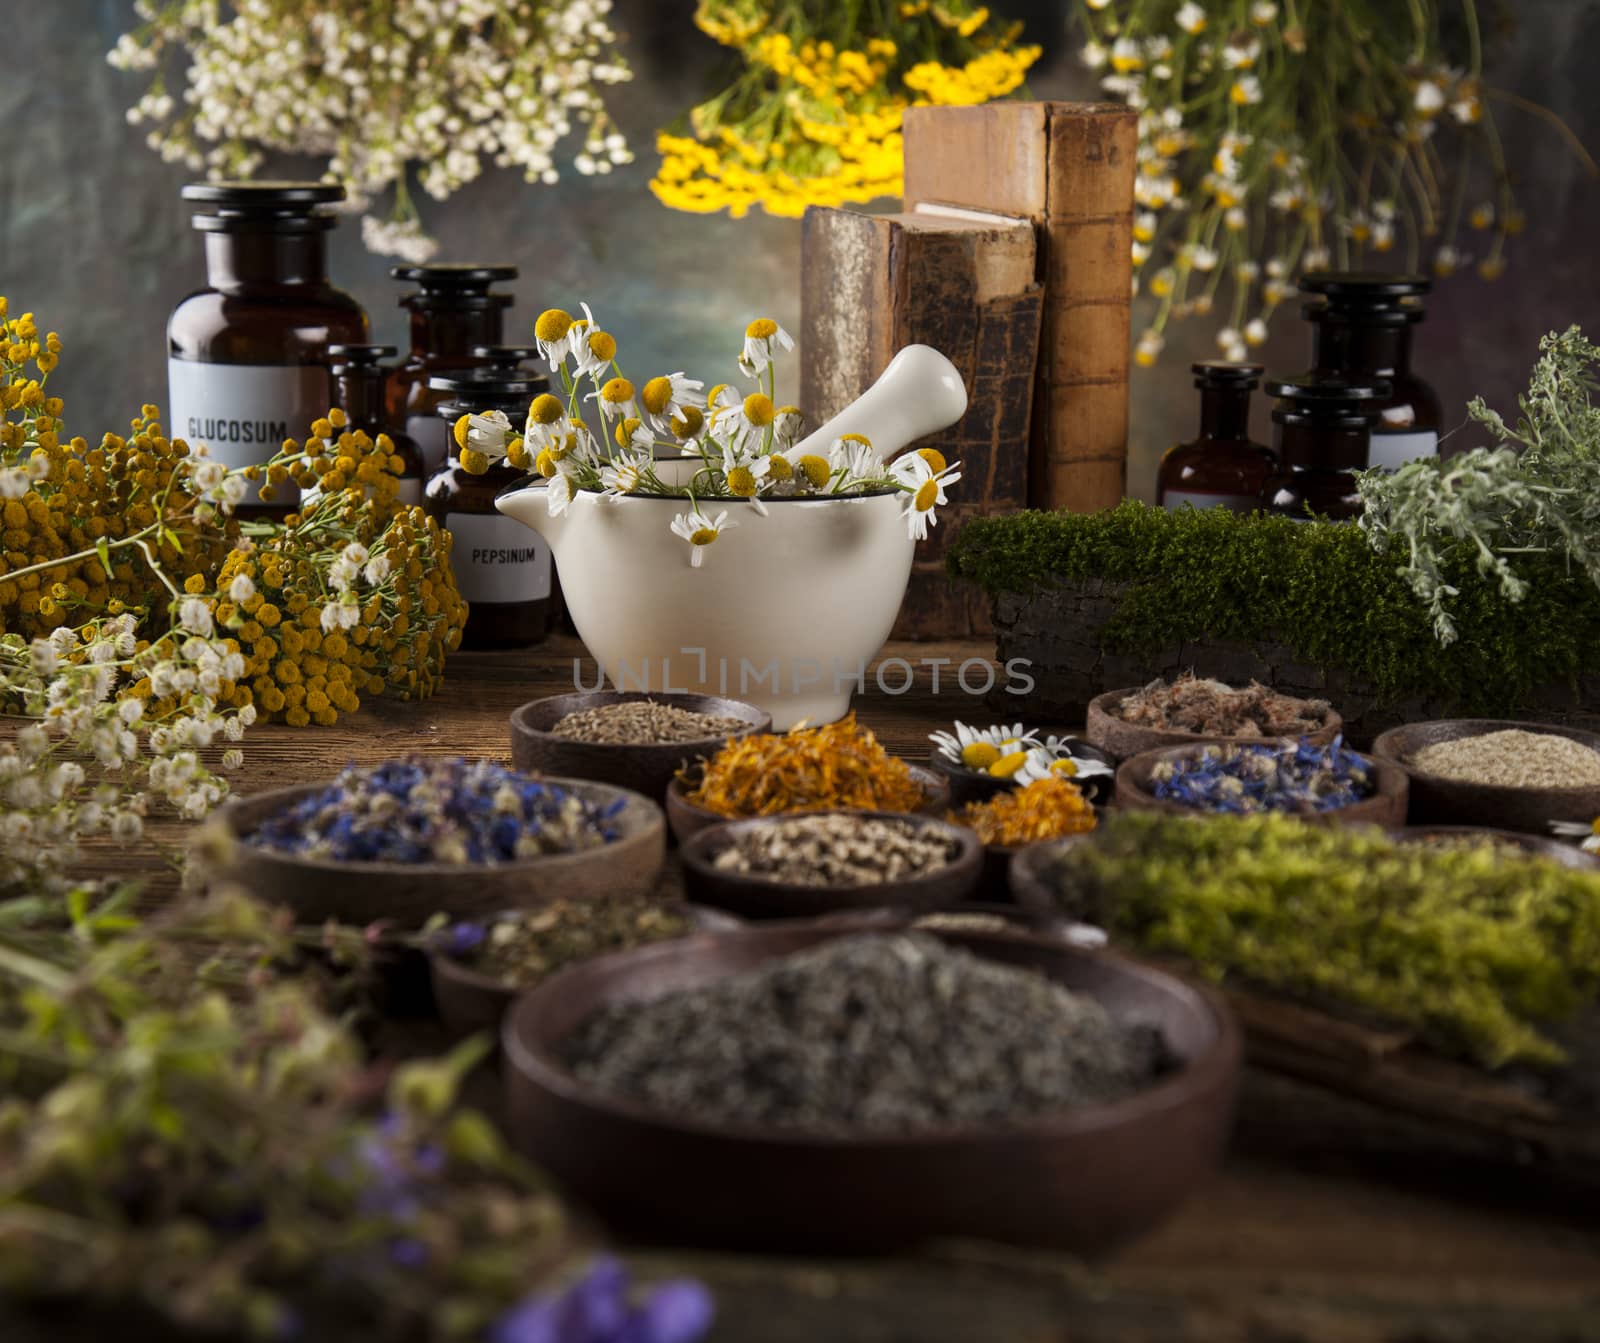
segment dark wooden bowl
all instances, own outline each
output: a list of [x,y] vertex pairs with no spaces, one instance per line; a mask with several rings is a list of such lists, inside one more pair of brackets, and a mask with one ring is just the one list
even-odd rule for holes
[[[766,711],[741,701],[695,694],[648,694],[640,692],[595,691],[547,697],[522,705],[510,717],[512,756],[516,769],[528,772],[594,780],[634,791],[661,802],[676,772],[685,765],[716,752],[729,738],[770,731],[772,719]],[[646,745],[605,744],[576,741],[552,735],[551,729],[568,714],[615,704],[651,699],[689,712],[742,719],[746,726],[732,733],[695,742]]]
[[1563,736],[1600,752],[1600,734],[1555,725],[1501,720],[1458,719],[1421,722],[1391,729],[1375,739],[1373,753],[1409,775],[1411,783],[1411,822],[1422,824],[1452,824],[1503,828],[1546,835],[1551,820],[1588,822],[1600,815],[1600,786],[1552,789],[1532,789],[1451,781],[1414,769],[1407,761],[1423,748],[1444,741],[1512,729]]
[[1055,855],[1087,842],[1094,842],[1095,831],[1023,847],[1013,856],[1009,876],[1009,889],[1012,899],[1022,908],[1042,916],[1052,916],[1073,923],[1075,911],[1063,911],[1053,886],[1041,875]]
[[701,1123],[609,1096],[578,1083],[560,1062],[560,1044],[584,1019],[603,1007],[701,986],[850,933],[851,929],[797,923],[644,947],[564,970],[518,1001],[503,1023],[504,1078],[512,1138],[532,1160],[614,1226],[648,1240],[824,1253],[897,1250],[936,1237],[959,1236],[1059,1247],[1085,1255],[1104,1255],[1163,1221],[1216,1165],[1227,1138],[1240,1067],[1240,1041],[1231,1014],[1214,993],[1112,953],[1080,951],[1056,939],[1020,933],[940,933],[945,941],[996,961],[1037,970],[1076,992],[1089,994],[1118,1016],[1156,1022],[1183,1065],[1178,1072],[1128,1099],[1005,1126],[974,1127],[907,1137],[840,1137]]
[[[1107,692],[1095,697],[1087,706],[1085,734],[1089,743],[1098,747],[1115,763],[1158,748],[1211,743],[1244,744],[1264,740],[1260,737],[1206,736],[1189,732],[1163,730],[1126,722],[1113,711],[1123,700],[1144,687],[1131,687]],[[1326,745],[1343,730],[1342,717],[1330,708],[1324,727],[1304,738],[1312,744]]]
[[[498,1031],[505,1012],[520,994],[530,989],[509,985],[490,975],[473,970],[470,966],[441,949],[431,949],[426,953],[434,1000],[438,1013],[448,1030],[457,1038],[481,1031]],[[668,902],[668,907],[680,909],[692,919],[692,929],[683,936],[725,933],[745,927],[743,921],[723,911]]]
[[[1408,783],[1407,772],[1391,762],[1363,755],[1361,759],[1372,769],[1376,790],[1371,796],[1334,811],[1296,815],[1297,819],[1313,823],[1368,823],[1390,828],[1402,825],[1407,817]],[[1136,756],[1119,766],[1115,782],[1115,802],[1120,807],[1189,816],[1206,816],[1212,813],[1153,796],[1149,787],[1151,773],[1158,762],[1195,757],[1213,743],[1199,743],[1182,746],[1159,748]],[[1254,744],[1271,744],[1282,739],[1258,739]]]
[[953,906],[949,909],[916,916],[912,926],[932,931],[994,931],[1010,929],[1038,936],[1058,938],[1083,949],[1096,949],[1107,945],[1107,936],[1104,930],[1052,911],[1022,906],[1018,904],[980,901]]
[[[1014,780],[997,778],[948,762],[935,745],[928,754],[927,767],[945,779],[950,787],[953,806],[959,807],[975,802],[985,802],[1016,785]],[[1075,780],[1092,802],[1101,803],[1110,797],[1112,776],[1099,776],[1081,781]],[[1073,737],[1073,754],[1111,765],[1118,763],[1108,753],[1084,739]]]
[[[728,818],[688,801],[684,779],[674,778],[666,793],[666,815],[674,837],[680,845],[686,843],[691,836],[708,826],[729,821],[760,818]],[[944,777],[927,768],[914,764],[909,767],[912,776],[923,788],[924,804],[916,810],[921,813],[942,817],[949,807],[950,789]]]
[[[331,780],[242,797],[221,807],[198,835],[193,848],[207,878],[234,881],[261,899],[290,907],[299,922],[320,923],[329,919],[360,926],[385,919],[401,930],[415,929],[439,911],[458,919],[536,905],[553,897],[582,898],[643,894],[652,889],[665,860],[665,826],[660,806],[637,793],[582,779],[552,778],[546,780],[604,806],[620,799],[624,805],[613,820],[620,837],[608,844],[573,854],[545,856],[493,866],[432,863],[342,862],[287,854],[249,844],[243,839],[268,818],[328,785]],[[216,846],[206,834],[215,825],[229,842]],[[215,846],[228,851],[218,863],[205,859]]]
[[1548,858],[1566,867],[1578,870],[1593,870],[1600,866],[1600,857],[1576,845],[1552,836],[1488,827],[1428,825],[1401,827],[1393,832],[1394,838],[1406,843],[1425,843],[1434,838],[1470,839],[1474,838],[1491,839],[1505,845],[1518,848],[1533,856]]
[[944,908],[968,899],[979,885],[983,868],[983,849],[974,832],[928,815],[881,812],[870,815],[901,821],[941,834],[960,847],[945,866],[909,879],[871,884],[825,887],[790,883],[776,878],[743,874],[717,869],[714,858],[745,834],[787,818],[778,817],[729,822],[703,827],[681,844],[685,890],[691,901],[752,918],[805,918],[845,910],[893,907],[916,912]]

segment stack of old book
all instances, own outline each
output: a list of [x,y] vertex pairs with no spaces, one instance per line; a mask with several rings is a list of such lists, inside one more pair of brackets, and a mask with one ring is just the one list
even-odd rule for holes
[[924,443],[963,465],[960,492],[920,550],[896,635],[908,638],[964,637],[989,630],[985,604],[945,580],[942,552],[964,518],[1028,506],[1095,511],[1121,499],[1125,481],[1133,191],[1136,144],[1136,115],[1121,106],[1048,103],[1004,103],[978,107],[911,109],[905,119],[905,200],[900,213],[870,215],[818,206],[806,211],[803,246],[801,403],[815,422],[838,411],[871,384],[901,345],[922,341],[948,354],[968,381],[969,411],[957,425]]

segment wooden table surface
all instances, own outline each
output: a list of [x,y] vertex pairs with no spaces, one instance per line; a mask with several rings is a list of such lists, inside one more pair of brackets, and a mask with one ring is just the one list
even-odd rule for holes
[[[648,1251],[653,1267],[698,1271],[717,1289],[721,1308],[715,1343],[1132,1343],[1167,1339],[1196,1343],[1333,1343],[1600,1340],[1600,1190],[1564,1186],[1523,1154],[1484,1142],[1442,1138],[1428,1126],[1250,1069],[1234,1143],[1224,1169],[1164,1228],[1111,1263],[1087,1268],[1062,1258],[988,1246],[951,1245],[908,1259],[824,1263]],[[572,688],[580,645],[560,638],[527,653],[457,655],[440,696],[421,704],[375,703],[333,729],[254,728],[247,737],[240,792],[276,787],[409,751],[509,758],[508,715],[520,702]],[[858,698],[858,715],[897,753],[922,756],[929,731],[954,719],[990,723],[997,716],[952,683],[953,664],[993,652],[983,645],[906,645],[884,650],[920,667],[915,685],[904,696],[870,692]],[[946,658],[935,695],[928,659]],[[581,676],[592,687],[595,667],[585,661]]]

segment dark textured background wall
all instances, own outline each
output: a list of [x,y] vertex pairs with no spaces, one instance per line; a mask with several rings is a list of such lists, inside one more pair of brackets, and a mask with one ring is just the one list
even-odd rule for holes
[[[90,437],[125,420],[143,400],[165,401],[164,322],[172,306],[202,279],[200,246],[176,195],[187,173],[157,160],[122,114],[142,83],[105,65],[104,54],[132,20],[132,0],[2,0],[0,11],[14,13],[0,98],[0,292],[64,335],[67,359],[52,386],[67,399],[69,426]],[[515,261],[523,271],[508,332],[524,340],[540,307],[586,299],[623,338],[625,363],[640,374],[684,368],[713,382],[727,376],[743,322],[761,312],[797,328],[799,223],[754,214],[743,221],[666,212],[644,188],[653,167],[652,132],[715,86],[720,51],[691,27],[692,0],[620,0],[616,17],[637,77],[614,97],[614,109],[640,161],[601,180],[570,175],[555,188],[528,186],[512,174],[492,172],[428,216],[445,245],[440,259]],[[1542,332],[1577,321],[1600,335],[1600,190],[1547,125],[1501,103],[1497,108],[1530,222],[1505,277],[1492,285],[1469,275],[1440,286],[1419,339],[1419,369],[1439,387],[1452,423],[1476,392],[1510,410]],[[1492,83],[1552,107],[1588,145],[1600,151],[1600,0],[1518,0],[1504,7],[1517,25],[1493,53]],[[1158,367],[1133,378],[1131,488],[1147,494],[1161,449],[1191,430],[1195,406],[1185,363],[1214,354],[1210,319],[1180,328]],[[368,306],[377,339],[403,343],[405,332],[386,262],[363,252],[353,223],[341,227],[332,250],[335,279]],[[1063,29],[1064,4],[1035,0],[1017,11],[1048,50],[1031,88],[1042,97],[1082,96],[1090,90]],[[1268,364],[1285,370],[1305,365],[1309,346],[1298,318],[1284,314],[1266,351]]]

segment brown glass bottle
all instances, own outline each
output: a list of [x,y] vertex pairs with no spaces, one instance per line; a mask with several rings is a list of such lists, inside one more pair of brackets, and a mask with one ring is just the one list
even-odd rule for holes
[[532,372],[525,366],[542,357],[537,346],[493,344],[474,345],[471,352],[474,358],[481,361],[484,367],[498,373],[514,374],[527,377],[543,377],[542,373]]
[[375,440],[381,434],[387,434],[404,465],[396,497],[406,505],[420,505],[426,479],[419,449],[409,436],[388,424],[385,400],[385,386],[389,371],[381,361],[398,353],[395,346],[364,344],[335,344],[328,347],[335,404],[346,412],[352,429],[363,431]]
[[418,444],[429,477],[445,463],[448,453],[448,427],[436,413],[444,394],[428,386],[433,374],[484,366],[486,361],[472,353],[475,346],[496,345],[502,340],[504,311],[514,303],[511,295],[491,292],[492,284],[515,279],[519,271],[512,265],[439,265],[397,265],[389,272],[394,279],[415,282],[420,288],[401,297],[398,303],[410,313],[410,351],[402,363],[390,374],[387,393],[388,417]]
[[[548,545],[537,533],[497,511],[493,501],[501,491],[527,477],[505,460],[492,464],[486,474],[474,475],[462,470],[452,437],[448,460],[428,481],[425,491],[425,509],[454,535],[450,564],[462,595],[470,605],[462,646],[480,649],[521,648],[540,642],[548,634],[553,616],[553,563]],[[429,390],[445,398],[437,412],[447,431],[460,415],[502,410],[519,433],[531,399],[546,387],[544,380],[479,369],[432,376]]]
[[1261,503],[1264,511],[1307,522],[1312,514],[1335,521],[1353,519],[1361,514],[1362,504],[1353,472],[1365,468],[1371,427],[1377,416],[1376,408],[1390,392],[1383,381],[1356,382],[1331,374],[1312,371],[1292,377],[1267,380],[1264,391],[1278,402],[1272,412],[1275,448],[1281,464],[1262,486]]
[[1260,491],[1277,462],[1270,450],[1248,439],[1250,398],[1264,371],[1260,365],[1204,361],[1192,364],[1195,386],[1201,390],[1201,420],[1198,438],[1169,449],[1162,459],[1157,475],[1156,500],[1159,507],[1177,508],[1187,504],[1196,508],[1221,507],[1237,512],[1250,512],[1259,507]]
[[1436,391],[1411,368],[1414,327],[1425,319],[1423,300],[1432,283],[1424,276],[1320,272],[1303,275],[1299,287],[1314,297],[1301,307],[1304,317],[1313,324],[1313,368],[1358,381],[1384,380],[1391,389],[1375,406],[1378,416],[1372,427],[1368,466],[1395,469],[1411,460],[1438,455],[1442,407]]
[[[332,342],[361,342],[368,337],[367,317],[358,302],[328,282],[326,236],[337,220],[328,207],[345,197],[342,186],[319,183],[246,182],[194,184],[183,188],[182,198],[198,206],[192,225],[204,235],[207,286],[188,295],[174,310],[168,323],[168,427],[173,436],[208,446],[213,456],[232,468],[265,463],[287,438],[303,439],[332,403],[325,348]],[[294,486],[285,483],[272,505],[261,505],[256,487],[247,492],[240,514],[287,513],[294,501]]]

